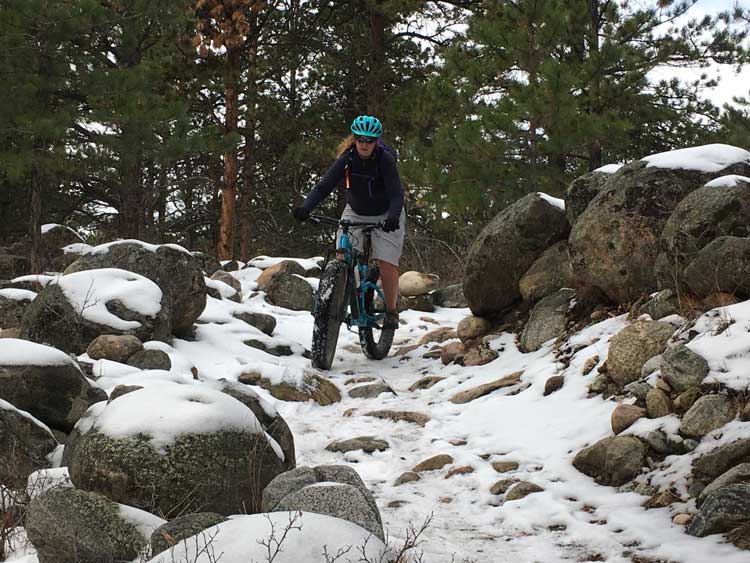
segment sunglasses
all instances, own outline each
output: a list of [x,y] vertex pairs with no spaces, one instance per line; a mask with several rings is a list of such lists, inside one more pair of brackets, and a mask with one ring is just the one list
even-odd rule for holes
[[356,141],[360,143],[366,144],[370,144],[375,143],[377,139],[376,138],[368,137],[356,137]]

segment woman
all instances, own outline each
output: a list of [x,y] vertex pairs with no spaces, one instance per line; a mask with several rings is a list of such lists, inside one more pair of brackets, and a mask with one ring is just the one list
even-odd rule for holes
[[[366,222],[383,222],[383,228],[371,231],[372,257],[378,262],[386,304],[386,312],[383,328],[395,330],[398,326],[397,300],[398,296],[398,264],[402,252],[405,229],[404,196],[395,158],[380,140],[383,131],[381,122],[374,116],[360,115],[351,123],[351,133],[339,146],[338,158],[315,186],[302,205],[292,211],[294,218],[300,221],[307,219],[314,208],[322,202],[336,187],[341,181],[345,182],[347,204],[342,215],[342,219]],[[362,250],[362,237],[354,237],[357,250]]]

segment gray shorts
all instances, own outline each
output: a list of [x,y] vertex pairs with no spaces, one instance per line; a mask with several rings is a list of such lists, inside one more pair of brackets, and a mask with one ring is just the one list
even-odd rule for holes
[[[405,233],[405,212],[402,208],[399,230],[391,232],[385,232],[381,229],[374,229],[371,233],[371,240],[372,258],[386,262],[397,267],[402,251]],[[341,218],[361,222],[381,222],[386,218],[386,214],[371,216],[360,215],[355,213],[348,204],[342,214]],[[353,247],[362,253],[364,249],[364,238],[360,229],[352,228],[349,232]],[[342,231],[339,229],[336,240],[338,241]]]

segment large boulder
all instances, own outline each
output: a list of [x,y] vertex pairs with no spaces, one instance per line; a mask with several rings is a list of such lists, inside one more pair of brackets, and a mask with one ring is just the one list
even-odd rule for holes
[[130,507],[120,505],[99,494],[68,488],[54,488],[33,499],[28,509],[26,527],[27,536],[36,549],[39,563],[101,563],[119,561],[131,561],[137,558],[148,542],[143,532],[150,532],[165,521]]
[[658,287],[655,269],[660,237],[667,220],[683,198],[712,179],[733,173],[746,175],[750,170],[750,152],[726,145],[709,145],[654,155],[624,166],[611,176],[604,187],[575,222],[569,240],[571,259],[576,277],[588,284],[599,288],[611,299],[618,302],[634,301],[642,294],[656,291]]
[[43,271],[51,271],[58,272],[62,271],[75,259],[77,247],[86,247],[82,238],[72,229],[66,226],[58,224],[50,223],[41,226],[40,252],[42,261],[41,266]]
[[570,311],[572,301],[575,297],[575,291],[571,289],[562,289],[543,298],[534,306],[520,339],[521,350],[528,352],[536,351],[547,341],[557,337],[564,333],[567,325],[568,312]]
[[631,480],[639,473],[646,462],[647,446],[639,439],[632,436],[616,436],[602,439],[597,443],[582,450],[574,457],[573,464],[579,471],[595,479],[597,483],[604,485],[620,486]]
[[142,275],[156,283],[164,294],[164,306],[168,309],[172,333],[179,336],[191,335],[193,324],[203,311],[206,303],[206,287],[201,264],[190,252],[175,244],[151,245],[135,240],[127,240],[110,243],[95,247],[67,268],[64,273],[70,273],[103,268],[118,268]]
[[715,479],[737,465],[745,463],[750,463],[750,438],[743,438],[720,446],[698,458],[694,464],[694,472],[697,477],[709,481]]
[[76,487],[101,493],[116,501],[167,516],[199,510],[216,512],[224,515],[260,511],[261,491],[277,475],[289,468],[281,447],[266,431],[251,409],[232,397],[204,386],[163,382],[130,392],[109,403],[101,412],[89,430],[78,439],[70,457],[70,477]]
[[473,243],[466,261],[463,291],[470,308],[475,315],[489,317],[496,315],[521,297],[518,285],[520,279],[542,252],[556,242],[565,238],[570,230],[564,209],[537,192],[524,197],[502,211],[485,227]]
[[273,277],[266,287],[267,296],[269,302],[277,306],[297,311],[313,311],[314,292],[312,287],[308,281],[302,276],[295,274],[282,273]]
[[524,302],[535,302],[563,288],[571,288],[575,286],[575,281],[568,253],[568,244],[566,240],[557,242],[543,252],[522,277],[519,282],[519,289]]
[[400,275],[399,280],[399,294],[406,297],[413,297],[423,295],[437,289],[439,282],[439,277],[434,274],[427,274],[416,271],[407,271]]
[[16,408],[8,402],[0,400],[0,483],[14,489],[20,489],[25,487],[28,476],[36,470],[50,467],[50,462],[47,457],[59,445],[48,428],[29,414]]
[[380,514],[372,494],[355,471],[348,466],[338,465],[326,465],[312,468],[308,467],[300,467],[276,477],[266,488],[263,493],[263,508],[264,512],[293,511],[297,510],[325,514],[350,521],[368,530],[383,541],[384,535]]
[[36,297],[36,293],[31,291],[12,288],[0,289],[0,329],[20,327],[22,318],[29,305]]
[[609,376],[616,385],[620,388],[640,378],[642,369],[647,360],[663,352],[675,329],[670,324],[657,321],[637,321],[620,330],[610,341],[607,363]]
[[128,271],[115,269],[81,271],[64,275],[48,284],[26,310],[21,325],[21,337],[35,342],[48,344],[70,353],[82,354],[93,340],[103,334],[126,334],[138,337],[141,341],[169,339],[171,321],[168,308],[163,307],[163,295],[158,286],[146,277]]
[[91,404],[108,399],[106,393],[89,382],[72,359],[60,350],[18,339],[0,339],[0,398],[29,413],[51,428],[68,433]]
[[297,261],[291,260],[284,260],[267,268],[256,278],[257,290],[268,292],[269,288],[274,283],[274,278],[285,275],[296,275],[304,277],[306,273],[305,269]]
[[207,512],[198,512],[184,515],[176,518],[157,528],[151,535],[149,542],[152,556],[158,555],[183,541],[223,522],[227,521],[227,518],[219,514]]
[[700,250],[683,272],[683,280],[693,293],[700,297],[704,297],[719,292],[729,293],[741,299],[750,298],[750,238],[743,238],[731,236],[722,236],[715,239]]
[[733,484],[719,489],[710,495],[705,501],[687,529],[687,533],[694,536],[702,537],[717,533],[727,532],[740,525],[746,523],[750,520],[750,484]]
[[677,288],[685,288],[683,270],[697,255],[700,250],[719,236],[750,237],[750,178],[732,176],[720,178],[688,194],[677,206],[666,222],[659,241],[659,252],[656,262],[656,274],[660,287]]

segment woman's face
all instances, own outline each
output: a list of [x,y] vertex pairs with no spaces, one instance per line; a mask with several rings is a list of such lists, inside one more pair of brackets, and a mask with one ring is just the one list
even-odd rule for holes
[[356,147],[359,157],[363,159],[366,159],[371,157],[375,149],[377,139],[376,138],[361,136],[356,136],[355,141]]

